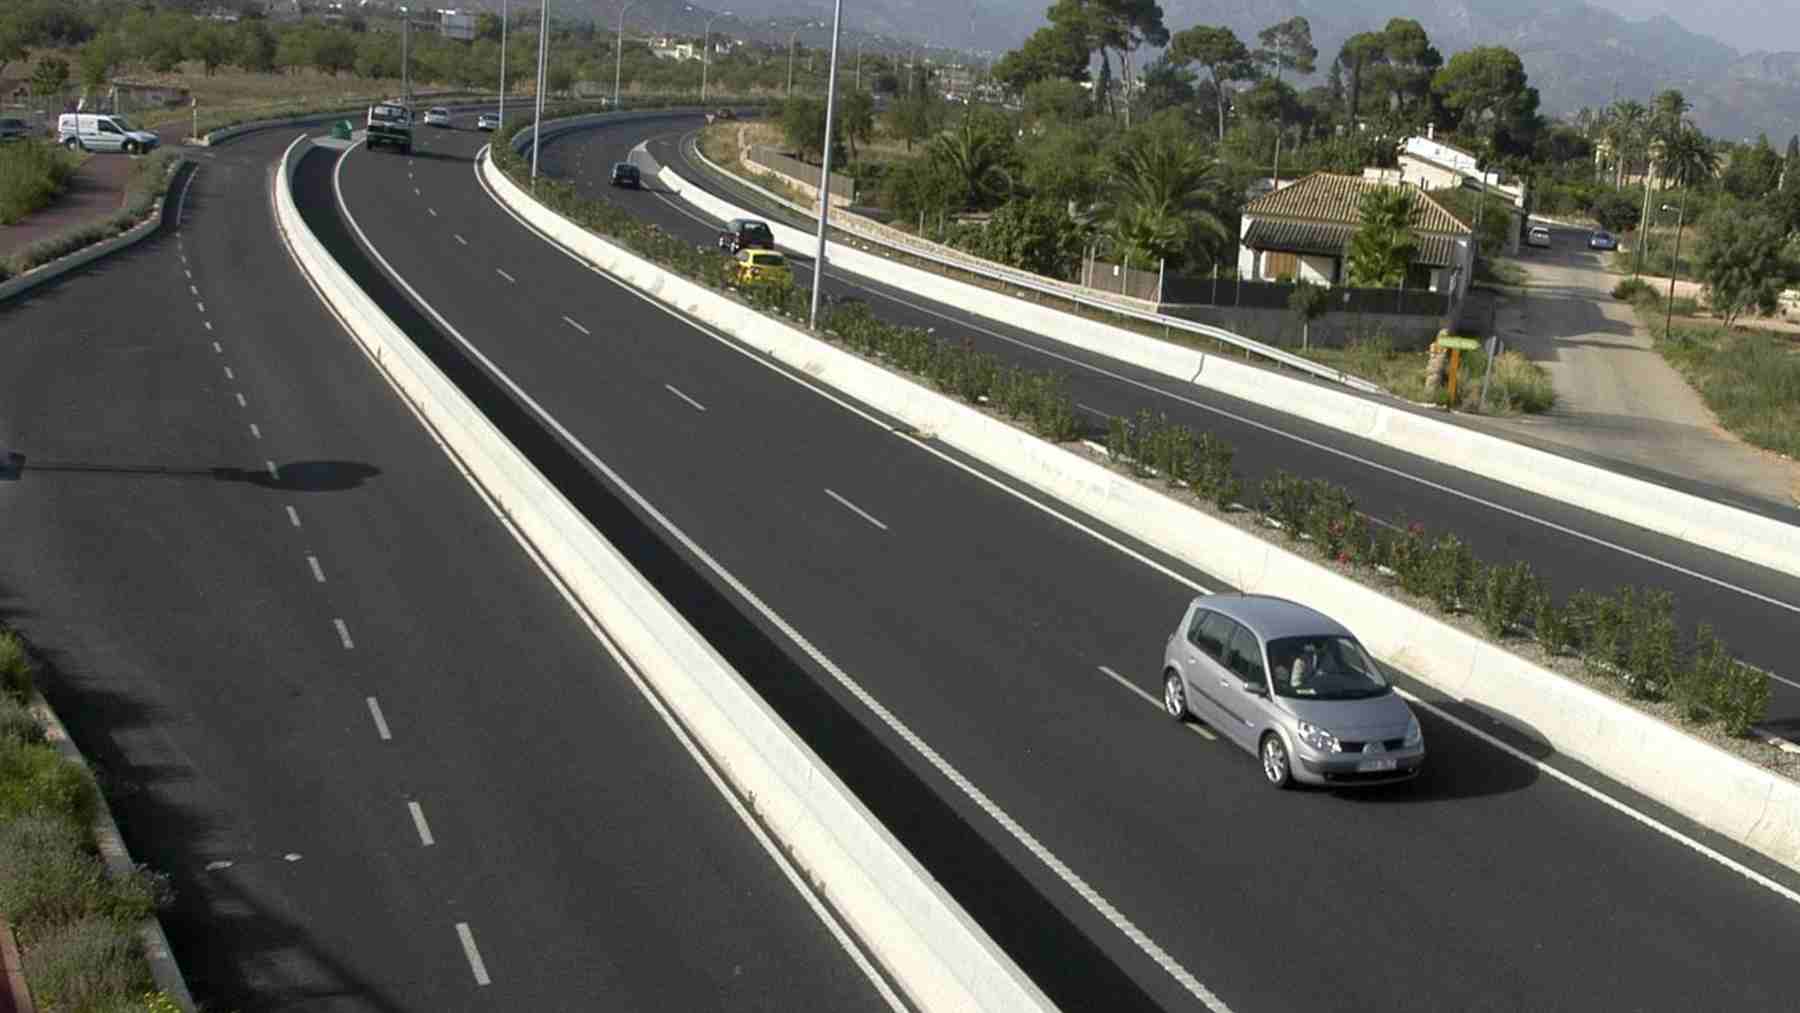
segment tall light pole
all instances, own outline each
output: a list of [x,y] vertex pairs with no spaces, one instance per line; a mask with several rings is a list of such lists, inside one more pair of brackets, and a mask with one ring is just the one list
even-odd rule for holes
[[788,70],[786,92],[784,97],[791,98],[793,75],[795,45],[798,33],[802,29],[796,29],[790,35],[790,56]]
[[626,12],[637,3],[633,2],[623,4],[620,9],[615,62],[615,86],[612,105],[613,110],[618,110],[620,99],[620,87],[622,67],[622,48],[624,21]]
[[505,115],[505,100],[508,84],[506,73],[506,67],[507,9],[507,0],[502,0],[500,50],[500,71],[499,104],[498,114],[500,122],[499,131],[504,132]]
[[[1665,339],[1669,338],[1672,319],[1672,308],[1676,276],[1679,272],[1679,254],[1685,204],[1685,198],[1681,204],[1675,206],[1678,216],[1677,232],[1669,281],[1665,312]],[[1663,204],[1660,209],[1665,213],[1671,209],[1671,205]]]
[[402,86],[401,95],[402,101],[410,111],[411,99],[409,76],[409,46],[410,12],[408,7],[402,6],[400,10],[402,14]]
[[722,11],[707,19],[703,36],[703,49],[702,53],[703,65],[703,70],[701,96],[701,102],[703,106],[706,100],[708,67],[710,60],[710,24],[719,17],[731,15],[732,11]]
[[541,0],[540,17],[540,49],[538,63],[536,90],[536,115],[533,126],[531,178],[534,183],[538,175],[539,155],[539,142],[544,105],[544,91],[546,79],[547,53],[548,0]]
[[809,328],[816,329],[821,290],[822,268],[825,259],[831,178],[835,97],[835,86],[838,63],[838,48],[841,24],[842,0],[834,0],[834,11],[828,83],[823,156],[821,169],[820,202],[814,272],[809,315]]
[[860,92],[861,67],[863,51],[867,39],[859,40],[855,70],[855,85],[854,90]]

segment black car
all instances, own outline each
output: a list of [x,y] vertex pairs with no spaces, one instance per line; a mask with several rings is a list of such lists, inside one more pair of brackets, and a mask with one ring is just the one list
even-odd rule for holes
[[636,189],[641,187],[641,176],[639,168],[634,164],[623,162],[613,164],[611,171],[610,178],[611,185],[618,187],[626,187]]
[[719,248],[724,251],[733,254],[747,248],[775,249],[775,242],[772,232],[768,225],[760,220],[748,219],[736,219],[727,223],[717,240]]

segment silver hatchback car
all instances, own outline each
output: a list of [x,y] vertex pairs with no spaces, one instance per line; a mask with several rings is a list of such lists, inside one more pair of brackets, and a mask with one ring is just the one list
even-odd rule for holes
[[1231,741],[1259,757],[1266,780],[1279,789],[1297,782],[1335,786],[1378,784],[1410,779],[1418,774],[1426,757],[1421,727],[1409,706],[1396,694],[1378,665],[1348,630],[1330,618],[1304,605],[1271,596],[1228,594],[1195,598],[1166,644],[1164,658],[1164,706],[1177,721],[1198,717]]

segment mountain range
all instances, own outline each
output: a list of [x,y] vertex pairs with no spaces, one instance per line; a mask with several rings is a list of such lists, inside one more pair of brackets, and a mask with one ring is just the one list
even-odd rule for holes
[[[1297,14],[1309,18],[1320,54],[1318,81],[1348,35],[1382,27],[1390,17],[1418,19],[1445,57],[1478,45],[1504,45],[1518,53],[1540,95],[1545,115],[1556,116],[1630,97],[1644,102],[1664,88],[1679,88],[1693,104],[1695,122],[1711,136],[1739,141],[1766,132],[1778,147],[1800,130],[1800,52],[1741,52],[1715,39],[1689,31],[1666,15],[1635,21],[1578,0],[1163,0],[1165,22],[1173,31],[1200,23],[1228,25],[1253,46],[1257,30]],[[860,36],[902,46],[917,43],[972,52],[1004,53],[1045,22],[1046,0],[886,0],[880,5],[846,4],[845,23]],[[682,0],[651,1],[642,8],[669,7],[662,20],[671,30],[698,31],[699,12],[729,8],[736,16],[715,21],[715,30],[752,35],[772,18],[798,26],[815,22],[801,42],[817,45],[827,42],[832,6],[827,0],[715,0],[709,10]],[[579,0],[605,25],[617,17],[617,0]],[[635,7],[628,20],[641,18]]]

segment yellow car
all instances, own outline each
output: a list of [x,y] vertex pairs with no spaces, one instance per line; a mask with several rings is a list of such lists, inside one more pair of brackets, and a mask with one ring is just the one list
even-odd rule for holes
[[785,258],[782,254],[772,251],[752,248],[739,251],[736,255],[736,278],[739,283],[793,283],[793,276]]

